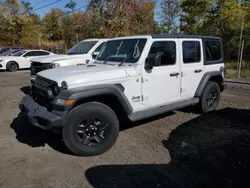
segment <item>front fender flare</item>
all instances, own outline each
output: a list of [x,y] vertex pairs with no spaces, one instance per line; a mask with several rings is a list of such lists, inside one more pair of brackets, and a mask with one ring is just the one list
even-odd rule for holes
[[119,102],[126,114],[128,115],[132,113],[132,107],[124,93],[124,87],[119,84],[114,85],[110,84],[106,84],[108,85],[102,85],[90,86],[72,89],[61,91],[57,97],[57,98],[64,99],[73,99],[76,101],[75,102],[91,97],[96,97],[106,95],[110,95],[116,98]]

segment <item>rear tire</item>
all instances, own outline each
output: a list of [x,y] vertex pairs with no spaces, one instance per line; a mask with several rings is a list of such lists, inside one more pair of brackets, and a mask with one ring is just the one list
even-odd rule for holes
[[7,63],[6,67],[8,71],[13,72],[17,71],[19,67],[17,63],[13,61],[11,61]]
[[117,117],[113,110],[107,106],[101,103],[97,102],[89,102],[76,107],[70,111],[67,118],[62,131],[64,141],[68,148],[74,153],[81,156],[92,156],[99,155],[109,150],[115,143],[118,137],[119,131],[119,122]]
[[200,108],[203,113],[207,113],[216,110],[220,102],[220,89],[219,85],[216,82],[210,81],[209,80],[200,98]]

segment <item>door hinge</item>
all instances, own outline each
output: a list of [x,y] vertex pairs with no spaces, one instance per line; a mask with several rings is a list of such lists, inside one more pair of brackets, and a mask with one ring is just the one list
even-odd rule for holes
[[181,72],[181,77],[187,76],[186,75],[187,73]]
[[148,78],[142,77],[141,82],[143,83],[148,81]]
[[149,98],[148,95],[142,95],[142,101],[144,101],[148,99]]
[[186,91],[186,88],[180,88],[180,93],[182,93]]

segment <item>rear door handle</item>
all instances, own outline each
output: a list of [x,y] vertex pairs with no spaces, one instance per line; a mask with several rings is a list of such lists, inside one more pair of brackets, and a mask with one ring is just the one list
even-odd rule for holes
[[199,73],[203,71],[200,69],[198,69],[193,72],[198,73]]
[[181,73],[175,72],[174,73],[170,73],[171,78],[172,77],[177,76]]

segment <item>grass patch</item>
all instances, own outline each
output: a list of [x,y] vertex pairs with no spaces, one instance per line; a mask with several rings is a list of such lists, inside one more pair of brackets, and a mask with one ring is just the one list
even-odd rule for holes
[[225,76],[225,78],[233,79],[236,78],[236,70],[231,69],[227,69]]
[[[237,62],[227,62],[225,63],[227,68],[227,69],[231,69],[236,70],[237,68]],[[241,66],[241,70],[250,70],[250,62],[247,62],[243,61]]]
[[[237,71],[236,73],[237,66],[237,62],[230,62],[226,63],[226,68],[227,68],[225,76],[226,78],[233,79],[237,77]],[[241,78],[250,78],[250,62],[242,62],[241,71]]]

